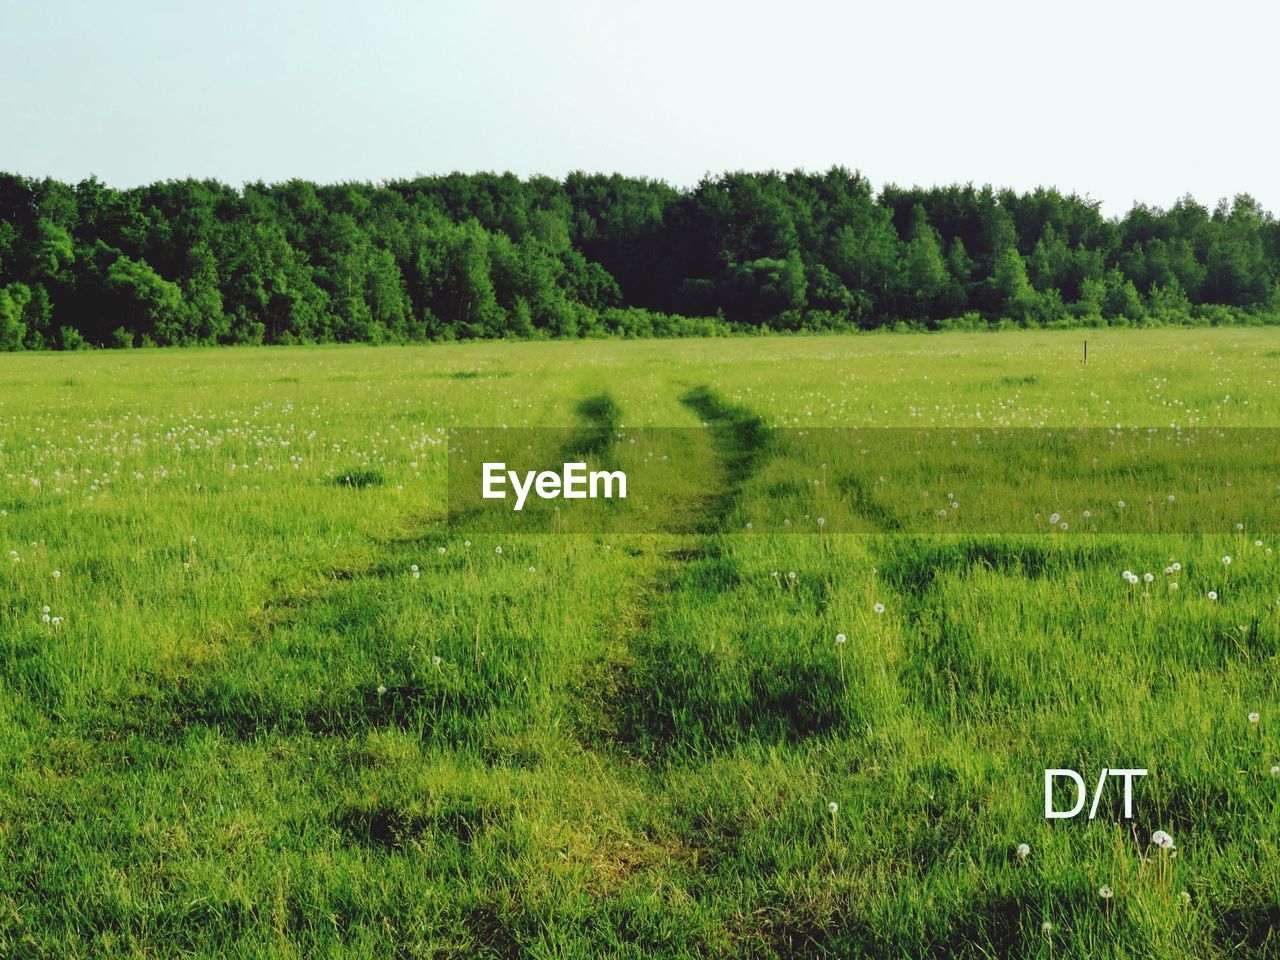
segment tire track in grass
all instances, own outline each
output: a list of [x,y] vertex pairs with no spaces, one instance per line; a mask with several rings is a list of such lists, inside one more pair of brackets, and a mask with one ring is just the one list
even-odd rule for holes
[[737,504],[745,484],[757,469],[765,451],[769,430],[764,420],[748,408],[727,402],[705,385],[685,392],[681,399],[682,404],[699,416],[710,431],[713,446],[722,464],[724,476],[720,491],[712,497],[704,515],[701,534],[720,533]]
[[609,393],[603,392],[580,401],[575,408],[575,412],[584,422],[566,444],[565,456],[590,455],[597,457],[607,456],[613,448],[620,425],[621,411]]
[[[790,541],[815,565],[813,576],[780,590],[781,611],[770,608],[772,601],[747,583],[742,564],[764,559],[728,533],[739,529],[738,509],[768,460],[779,455],[766,422],[752,410],[727,401],[705,385],[687,391],[680,400],[701,419],[720,470],[716,491],[703,502],[696,534],[665,553],[660,573],[639,605],[639,614],[625,630],[625,671],[619,687],[610,691],[615,736],[633,759],[660,761],[710,756],[743,743],[795,744],[841,730],[866,729],[886,711],[885,703],[901,703],[895,670],[887,665],[884,680],[875,672],[884,652],[863,665],[862,686],[847,684],[844,664],[815,637],[836,592],[828,578],[836,576],[835,560],[821,540]],[[757,637],[747,621],[753,611],[772,623]]]
[[729,403],[706,384],[687,389],[679,401],[701,419],[720,472],[715,488],[695,509],[691,535],[649,535],[643,539],[645,547],[636,554],[650,565],[647,584],[617,619],[617,627],[602,657],[586,665],[576,699],[588,705],[581,731],[586,743],[601,742],[620,752],[625,763],[644,762],[655,723],[666,730],[659,719],[667,708],[660,691],[655,706],[650,676],[636,667],[641,659],[651,662],[662,646],[653,631],[660,620],[673,618],[693,597],[732,588],[738,582],[733,562],[716,539],[737,507],[746,483],[755,473],[766,450],[769,429],[762,418],[747,408]]
[[[652,590],[650,586],[642,589],[633,602],[617,610],[613,619],[615,627],[599,652],[582,664],[576,680],[567,691],[572,734],[579,744],[586,747],[617,740],[616,727],[611,718],[611,707],[620,689],[619,678],[631,665],[624,638],[630,631],[645,628],[647,603],[645,599]],[[585,398],[576,405],[575,411],[583,423],[579,430],[565,445],[563,451],[566,458],[591,457],[602,466],[613,467],[613,451],[621,423],[621,410],[607,392]],[[650,549],[638,547],[633,542],[624,547],[633,564],[642,568],[641,579],[651,584],[663,576],[660,564],[655,564],[655,553]]]

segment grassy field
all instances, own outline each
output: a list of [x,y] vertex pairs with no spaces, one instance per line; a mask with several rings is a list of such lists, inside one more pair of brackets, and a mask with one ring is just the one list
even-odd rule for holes
[[[1280,427],[1280,329],[1091,332],[1086,367],[1079,332],[642,342],[472,344],[401,348],[276,348],[0,356],[0,957],[1280,957],[1280,530],[1226,529],[1215,535],[749,535],[740,520],[766,501],[784,465],[767,438],[787,427]],[[621,427],[708,427],[688,466],[708,495],[672,501],[688,533],[471,537],[444,524],[448,428],[560,426],[607,438]],[[1147,767],[1129,823],[1111,794],[1094,822],[1043,819],[1043,769],[1072,766],[1091,781],[1101,767]],[[1177,853],[1151,845],[1154,830],[1171,833]]]

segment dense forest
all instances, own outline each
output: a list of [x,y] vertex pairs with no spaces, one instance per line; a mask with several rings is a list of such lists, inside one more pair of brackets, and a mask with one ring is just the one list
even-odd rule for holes
[[875,191],[860,174],[838,167],[824,173],[735,173],[707,179],[685,191],[654,180],[577,173],[561,181],[489,174],[430,177],[374,185],[254,184],[238,189],[212,181],[182,180],[119,191],[91,178],[75,185],[0,174],[0,349],[233,343],[371,342],[490,337],[650,336],[742,331],[1029,325],[1264,322],[1280,316],[1280,224],[1247,195],[1209,209],[1187,197],[1165,210],[1137,205],[1121,219],[1107,219],[1092,201],[1046,188],[1025,194],[972,185]]

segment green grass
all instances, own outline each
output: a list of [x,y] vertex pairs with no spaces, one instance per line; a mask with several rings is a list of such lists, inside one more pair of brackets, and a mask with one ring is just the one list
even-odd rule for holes
[[[1277,330],[1090,332],[1089,366],[1080,365],[1080,333],[1017,334],[0,355],[0,957],[1280,957],[1280,647],[1278,531],[1250,529],[1195,536],[794,535],[739,532],[788,478],[773,437],[786,427],[1280,426]],[[445,525],[447,428],[553,426],[574,430],[576,449],[605,457],[619,428],[707,425],[706,441],[688,454],[707,495],[671,501],[685,533],[536,536],[469,535]],[[1113,793],[1093,823],[1042,819],[1042,769],[1066,765],[1095,776],[1100,765],[1150,767],[1128,824]],[[1177,857],[1148,848],[1154,829],[1173,833]],[[1126,584],[1123,569],[1156,574],[1152,586]]]

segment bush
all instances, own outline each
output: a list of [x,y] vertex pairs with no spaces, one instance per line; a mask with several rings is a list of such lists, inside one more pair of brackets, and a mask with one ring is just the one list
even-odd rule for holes
[[60,329],[58,336],[59,340],[59,348],[65,351],[88,349],[90,345],[81,334],[78,330],[73,327],[64,327]]

